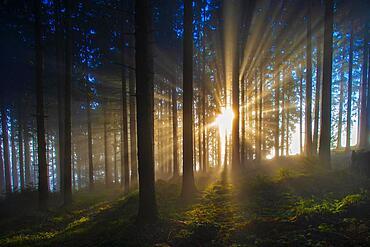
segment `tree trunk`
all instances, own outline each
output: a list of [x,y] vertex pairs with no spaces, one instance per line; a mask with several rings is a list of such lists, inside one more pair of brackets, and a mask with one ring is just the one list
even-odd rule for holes
[[[124,189],[124,192],[127,193],[129,192],[129,185],[130,173],[129,168],[128,135],[128,127],[127,116],[128,118],[127,109],[128,111],[127,104],[127,89],[126,70],[123,66],[121,69],[122,97],[122,113],[121,136],[121,144],[120,148],[121,154],[121,185]],[[124,50],[125,44],[124,33],[125,29],[124,28],[124,19],[122,16],[121,23],[121,63],[125,65],[125,55]],[[125,0],[121,0],[121,8],[123,12],[124,6]]]
[[[370,146],[370,45],[368,45],[368,70],[367,79],[368,77],[367,86],[367,96],[368,94],[367,101],[367,105],[366,112],[367,118],[366,116],[367,122],[366,134],[367,144],[368,149]],[[368,34],[369,36],[369,33]]]
[[2,143],[0,140],[0,194],[2,194],[4,190],[5,185],[4,182],[5,182],[4,177],[4,165],[2,149]]
[[255,158],[256,162],[259,162],[260,156],[260,151],[258,147],[259,145],[259,137],[258,133],[259,127],[258,128],[259,123],[258,116],[258,72],[256,68],[255,72],[255,76],[254,80],[255,84],[254,93],[254,108],[255,116],[254,114],[255,126]]
[[277,57],[276,59],[276,69],[275,69],[277,74],[275,76],[275,124],[274,143],[275,157],[278,158],[279,156],[279,131],[280,133],[279,128],[280,116],[279,112],[280,112],[279,108],[280,94],[280,78],[279,61]]
[[241,103],[242,107],[241,112],[241,152],[240,156],[241,158],[241,164],[244,165],[246,160],[246,146],[245,135],[246,135],[245,131],[245,127],[246,117],[245,119],[246,108],[247,106],[245,100],[245,93],[246,89],[245,84],[245,80],[244,75],[241,80]]
[[88,171],[89,185],[89,189],[90,191],[94,189],[94,178],[93,174],[94,174],[93,166],[93,162],[92,143],[92,130],[91,115],[91,111],[90,102],[91,104],[90,95],[91,93],[88,84],[88,80],[86,80],[86,101],[87,121],[87,127],[88,155]]
[[344,92],[343,91],[344,73],[345,52],[346,40],[346,39],[344,39],[342,55],[341,76],[340,74],[340,89],[339,100],[339,110],[338,119],[339,117],[338,126],[337,145],[337,149],[341,148],[342,136],[342,129],[343,111],[343,96]]
[[42,5],[41,0],[35,0],[35,39],[36,61],[36,109],[37,131],[37,138],[39,174],[39,183],[38,187],[39,193],[39,205],[41,209],[45,209],[47,207],[48,193],[48,179],[46,159],[45,129],[44,124],[43,82],[43,57],[42,36],[41,7]]
[[65,5],[65,29],[66,31],[65,36],[66,40],[65,47],[65,62],[64,101],[64,151],[63,186],[63,195],[64,203],[66,206],[72,203],[72,176],[71,172],[72,167],[71,152],[72,152],[71,147],[71,92],[72,70],[72,42],[71,9],[71,0],[66,0]]
[[312,3],[311,0],[306,1],[308,5],[307,24],[307,38],[306,36],[307,41],[306,62],[306,91],[305,114],[305,152],[307,157],[311,157],[312,153],[312,118],[311,114],[312,108],[312,57],[311,34],[311,7]]
[[207,171],[208,165],[208,150],[206,140],[206,99],[207,97],[206,92],[207,94],[206,87],[207,89],[206,81],[207,83],[206,76],[206,40],[205,35],[206,29],[205,31],[206,19],[206,6],[207,2],[204,0],[202,0],[203,8],[203,29],[202,44],[203,48],[202,55],[202,66],[203,64],[202,72],[202,103],[202,139],[203,147],[202,145],[203,151],[202,149],[203,157],[202,155],[203,163],[202,171],[205,173]]
[[173,114],[172,119],[173,139],[173,176],[175,177],[179,176],[179,172],[178,155],[178,135],[177,131],[178,122],[177,117],[178,119],[177,112],[177,100],[176,83],[173,89],[172,87],[172,110]]
[[321,121],[320,136],[319,159],[321,164],[325,166],[330,167],[330,149],[331,127],[331,94],[332,72],[332,64],[333,26],[333,0],[328,0],[325,2],[324,41],[323,70],[322,97],[321,106],[322,112]]
[[136,26],[135,35],[136,41],[135,45],[136,49],[136,65],[137,99],[138,153],[139,183],[139,213],[138,211],[139,222],[154,222],[157,218],[157,211],[154,181],[155,177],[154,170],[154,118],[153,114],[154,106],[153,64],[152,41],[151,35],[152,31],[152,15],[149,0],[135,1],[135,20]]
[[[135,76],[134,71],[130,70],[129,71],[129,86],[130,96],[129,100],[130,116],[130,152],[131,174],[131,186],[136,189],[137,184],[138,166],[137,155],[136,122],[136,104],[137,94],[135,94]],[[133,61],[134,59],[134,52],[131,47],[129,58]],[[132,38],[130,38],[131,46],[133,46],[133,43]]]
[[262,141],[263,121],[263,87],[264,81],[262,67],[261,65],[260,71],[260,75],[259,92],[259,108],[258,106],[259,110],[258,114],[259,114],[258,120],[259,118],[258,131],[258,147],[257,145],[259,156],[257,160],[260,164],[262,156]]
[[319,127],[320,107],[321,87],[321,81],[322,71],[321,67],[322,65],[321,61],[322,57],[321,47],[322,43],[321,38],[317,38],[317,55],[316,62],[317,60],[316,77],[316,81],[315,102],[315,117],[313,129],[313,136],[312,149],[315,155],[317,155],[317,150],[319,139]]
[[115,130],[113,133],[114,137],[113,150],[114,166],[114,183],[117,184],[118,184],[118,177],[117,160],[117,136]]
[[299,130],[300,140],[300,154],[303,154],[303,71],[302,64],[300,64],[300,86],[299,107],[300,111],[299,114],[300,132]]
[[17,158],[16,149],[15,137],[16,129],[15,122],[14,124],[14,119],[12,119],[11,122],[11,141],[12,159],[12,169],[13,187],[13,191],[17,191],[18,189],[18,182],[19,184],[18,177]]
[[192,127],[193,123],[192,111],[193,93],[193,27],[192,23],[193,19],[192,0],[184,0],[184,37],[183,60],[183,89],[184,93],[183,106],[183,177],[182,190],[181,194],[184,199],[187,199],[192,196],[196,189],[195,186],[193,170],[193,145],[192,141],[193,133]]
[[236,37],[236,46],[234,52],[234,58],[232,72],[232,105],[234,116],[232,124],[232,170],[235,175],[239,174],[241,170],[240,158],[240,154],[239,119],[239,64],[239,56],[238,31]]
[[283,67],[282,75],[283,79],[282,84],[282,93],[281,98],[282,104],[282,113],[281,111],[282,118],[281,123],[282,121],[281,128],[281,145],[280,150],[281,148],[281,154],[284,155],[284,151],[285,135],[285,124],[286,120],[285,116],[286,112],[285,105],[285,89],[286,91],[285,82],[285,70]]
[[104,165],[105,171],[104,169],[105,177],[105,184],[107,188],[110,186],[111,182],[111,173],[108,156],[108,124],[107,107],[108,103],[106,100],[103,104],[104,124]]
[[24,166],[24,159],[23,139],[23,129],[22,131],[23,125],[23,116],[22,116],[20,103],[19,101],[18,116],[18,145],[19,163],[19,167],[21,191],[24,191],[25,187]]
[[[368,79],[367,75],[368,59],[369,54],[368,47],[368,38],[369,40],[368,26],[365,21],[364,30],[364,39],[363,56],[362,75],[361,96],[362,94],[361,101],[361,107],[360,122],[359,143],[359,147],[362,149],[366,147],[367,143],[367,131],[368,133],[367,124],[367,115],[366,110],[367,112],[366,99],[366,88]],[[367,95],[369,99],[370,95]]]
[[24,128],[24,142],[25,148],[24,146],[25,152],[25,184],[26,188],[28,188],[30,187],[32,182],[31,179],[31,155],[30,144],[28,126],[27,121],[25,121],[23,126]]
[[64,92],[63,73],[64,75],[63,68],[64,70],[63,61],[63,31],[64,27],[63,26],[63,22],[61,18],[60,9],[61,11],[61,5],[60,0],[55,0],[55,15],[56,23],[55,27],[56,39],[56,68],[57,90],[57,94],[58,108],[57,106],[58,114],[58,160],[57,162],[58,166],[57,170],[60,190],[63,191],[64,187],[63,185],[64,181],[64,164],[65,146],[64,137],[65,139],[64,128],[65,128],[64,123]]
[[5,105],[1,105],[1,118],[2,126],[3,146],[4,159],[5,187],[6,194],[11,193],[11,174],[10,169],[11,171],[10,159],[9,140],[8,130],[7,121],[7,115]]
[[320,104],[321,90],[322,84],[321,86],[322,66],[322,39],[318,37],[317,42],[317,73],[316,83],[315,100],[315,108],[314,113],[315,117],[314,122],[313,145],[313,150],[315,155],[317,155],[318,141],[318,130],[319,124]]
[[354,28],[353,24],[353,20],[351,20],[350,33],[350,37],[349,58],[349,63],[348,80],[348,84],[347,93],[348,91],[347,100],[347,118],[346,129],[347,127],[346,136],[346,150],[349,151],[350,149],[351,132],[352,104],[352,81],[353,73],[352,75],[353,69],[353,28]]
[[[289,138],[290,120],[290,93],[291,92],[287,91],[287,95],[286,118],[286,142],[285,140],[286,146],[286,155],[288,158],[289,154]],[[290,89],[290,81],[288,81],[288,89]]]

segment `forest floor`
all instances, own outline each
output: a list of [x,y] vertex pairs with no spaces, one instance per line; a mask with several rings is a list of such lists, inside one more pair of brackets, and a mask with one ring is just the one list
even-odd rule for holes
[[164,182],[160,180],[156,182],[157,199],[160,217],[156,225],[138,226],[135,219],[138,205],[138,195],[137,191],[125,196],[118,188],[107,190],[97,188],[95,193],[81,192],[74,193],[74,204],[69,208],[62,208],[57,194],[51,196],[50,211],[43,212],[37,211],[37,195],[33,192],[15,195],[0,203],[0,246],[370,246],[370,180],[348,170],[326,170],[309,161],[299,158],[292,158],[279,161],[269,161],[257,168],[251,168],[237,181],[230,183],[231,179],[225,173],[210,175],[197,175],[197,186],[200,193],[191,203],[184,204],[178,197],[180,192],[180,178]]

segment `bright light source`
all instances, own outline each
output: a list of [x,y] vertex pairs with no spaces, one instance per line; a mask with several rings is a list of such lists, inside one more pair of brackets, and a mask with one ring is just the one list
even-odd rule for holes
[[217,116],[215,122],[215,126],[216,124],[219,128],[222,137],[225,134],[227,134],[231,132],[232,128],[232,124],[234,116],[234,114],[231,108],[223,108],[220,115]]

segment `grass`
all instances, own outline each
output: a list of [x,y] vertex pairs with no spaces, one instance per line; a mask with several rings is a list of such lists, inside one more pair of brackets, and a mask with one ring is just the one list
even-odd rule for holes
[[188,204],[180,200],[181,179],[177,178],[167,181],[159,180],[156,184],[156,193],[160,218],[156,224],[144,226],[136,225],[136,216],[138,204],[138,192],[133,192],[125,197],[117,187],[110,190],[99,188],[93,193],[85,191],[75,193],[73,205],[69,208],[60,207],[60,197],[56,194],[52,195],[49,212],[41,212],[37,210],[37,194],[30,192],[13,196],[0,204],[1,219],[0,224],[0,246],[273,246],[368,246],[370,242],[370,217],[369,180],[359,175],[346,170],[340,171],[329,171],[316,166],[313,162],[307,161],[293,160],[290,165],[267,164],[257,169],[248,171],[239,183],[229,184],[224,176],[198,175],[196,180],[199,191],[198,197]]

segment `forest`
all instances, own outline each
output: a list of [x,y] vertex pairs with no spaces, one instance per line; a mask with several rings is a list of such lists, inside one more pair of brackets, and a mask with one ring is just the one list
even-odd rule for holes
[[321,246],[370,246],[370,1],[364,0],[2,0],[0,7],[0,246]]

